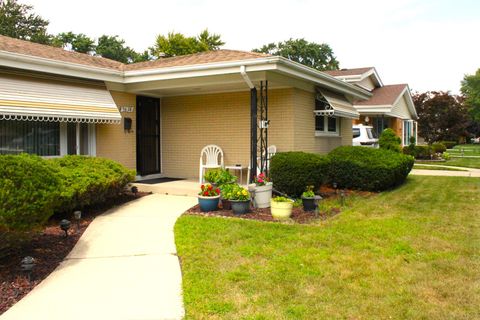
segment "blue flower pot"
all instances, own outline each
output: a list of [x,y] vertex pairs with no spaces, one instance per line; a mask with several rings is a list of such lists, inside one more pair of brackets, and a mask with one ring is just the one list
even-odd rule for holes
[[220,195],[213,197],[206,197],[198,195],[198,201],[201,211],[204,212],[214,211],[218,209],[219,199],[220,201]]
[[250,210],[250,199],[248,200],[230,200],[232,209],[234,214],[240,215],[241,214],[245,214],[249,212]]

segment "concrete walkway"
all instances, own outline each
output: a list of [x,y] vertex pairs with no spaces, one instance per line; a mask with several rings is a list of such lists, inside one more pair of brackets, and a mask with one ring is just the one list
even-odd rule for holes
[[443,170],[439,170],[417,169],[412,169],[411,174],[416,175],[440,176],[449,176],[472,177],[480,177],[480,169],[453,166],[449,166],[433,164],[428,164],[418,163],[418,165],[425,166],[440,167],[456,169],[462,170],[464,171]]
[[89,226],[72,251],[55,271],[25,297],[0,317],[1,320],[46,319],[50,320],[81,319],[181,319],[184,315],[181,291],[181,272],[174,242],[173,228],[177,217],[197,202],[196,198],[153,194],[139,199],[112,210],[96,218]]

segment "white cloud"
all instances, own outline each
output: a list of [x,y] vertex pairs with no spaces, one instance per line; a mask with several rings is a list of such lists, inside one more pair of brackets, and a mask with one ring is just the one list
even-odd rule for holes
[[[480,42],[474,40],[471,33],[480,30],[480,20],[461,16],[462,11],[467,17],[476,4],[467,0],[460,0],[453,4],[443,1],[398,0],[394,1],[375,0],[355,1],[316,1],[312,0],[246,1],[191,0],[165,1],[142,0],[130,1],[88,0],[78,1],[51,0],[24,0],[34,6],[37,13],[50,20],[50,32],[74,31],[97,37],[103,34],[120,35],[131,46],[138,50],[143,50],[152,45],[157,34],[175,31],[191,35],[197,34],[206,27],[211,31],[221,34],[229,49],[249,50],[267,43],[302,37],[310,41],[330,43],[343,67],[376,66],[385,83],[399,83],[408,82],[415,90],[447,90],[458,91],[460,81],[465,73],[473,73],[480,65]],[[456,12],[460,11],[460,16],[448,16],[449,5],[455,6]]]

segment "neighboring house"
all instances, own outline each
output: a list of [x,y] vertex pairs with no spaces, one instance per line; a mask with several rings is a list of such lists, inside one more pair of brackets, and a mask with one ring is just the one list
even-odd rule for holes
[[354,106],[362,116],[356,123],[368,124],[373,126],[378,135],[386,128],[392,128],[402,140],[402,145],[408,145],[411,137],[418,138],[417,133],[417,118],[418,118],[408,85],[406,84],[384,85],[374,67],[346,69],[325,72],[340,80],[354,84],[372,93],[372,97],[367,100],[359,100],[354,102]]
[[[278,152],[296,150],[325,153],[338,146],[352,144],[352,121],[360,117],[352,102],[368,99],[373,95],[367,90],[284,58],[256,53],[227,50],[220,50],[126,65],[116,61],[6,37],[0,36],[0,154],[25,152],[48,156],[59,156],[69,154],[82,154],[110,158],[138,171],[139,178],[163,176],[185,178],[197,178],[200,152],[205,145],[216,144],[224,150],[225,164],[256,165],[260,145],[276,145]],[[257,128],[256,124],[269,122],[268,130]],[[265,140],[257,144],[257,137]]]

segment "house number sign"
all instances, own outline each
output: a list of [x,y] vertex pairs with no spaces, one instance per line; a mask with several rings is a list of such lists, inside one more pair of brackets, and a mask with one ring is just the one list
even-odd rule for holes
[[121,106],[120,108],[120,112],[131,113],[134,111],[134,107],[132,106]]

